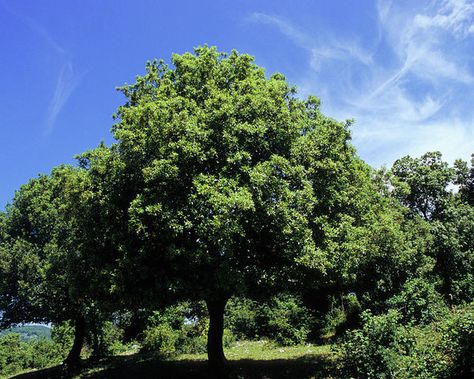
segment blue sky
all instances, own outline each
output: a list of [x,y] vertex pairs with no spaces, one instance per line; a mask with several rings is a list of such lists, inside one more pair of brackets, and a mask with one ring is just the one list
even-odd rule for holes
[[134,80],[135,75],[143,73],[145,62],[156,57],[168,60],[173,52],[182,53],[202,44],[216,45],[222,51],[236,50],[254,55],[258,64],[266,68],[268,74],[281,71],[300,91],[301,96],[315,94],[321,98],[324,112],[337,119],[354,118],[353,140],[361,157],[374,166],[389,165],[397,158],[407,154],[418,155],[431,150],[440,150],[449,161],[458,158],[468,159],[474,148],[474,2],[470,0],[389,1],[345,0],[320,1],[234,0],[209,1],[89,0],[54,1],[46,0],[0,0],[0,208],[9,201],[18,187],[39,173],[47,173],[57,164],[72,163],[74,155],[97,145],[102,140],[111,144],[111,116],[123,100],[114,87]]

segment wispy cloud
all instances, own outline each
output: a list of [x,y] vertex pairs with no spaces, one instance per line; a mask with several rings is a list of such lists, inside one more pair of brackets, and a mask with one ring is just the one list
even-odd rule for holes
[[313,42],[311,37],[300,31],[296,28],[290,23],[279,17],[258,12],[254,12],[249,18],[250,20],[275,26],[285,35],[302,47],[306,47]]
[[425,14],[417,14],[414,20],[414,24],[418,27],[426,29],[433,28],[441,28],[453,33],[458,37],[464,37],[474,32],[474,25],[473,21],[474,11],[474,4],[464,0],[445,0],[440,5],[439,10],[433,17]]
[[371,40],[361,39],[350,41],[340,38],[336,30],[322,40],[317,32],[309,33],[299,26],[279,16],[256,13],[251,16],[252,21],[275,27],[282,33],[308,52],[310,72],[297,80],[304,93],[315,92],[322,97],[325,112],[336,118],[353,118],[357,120],[353,133],[354,141],[363,157],[373,164],[391,163],[395,159],[406,154],[416,155],[428,150],[441,150],[447,159],[466,158],[474,151],[474,110],[471,105],[474,98],[471,52],[474,47],[474,5],[472,1],[462,0],[443,0],[422,3],[418,2],[403,6],[399,2],[379,1],[374,9],[376,22],[373,29],[377,31]]
[[359,61],[364,64],[372,64],[372,55],[364,50],[356,42],[350,41],[344,41],[340,39],[332,39],[326,35],[324,39],[319,38],[308,35],[300,30],[285,19],[277,16],[269,15],[257,12],[251,15],[249,19],[252,21],[266,24],[277,27],[283,34],[293,41],[299,46],[309,51],[311,59],[311,67],[316,70],[321,69],[321,63],[330,60],[344,60],[349,56]]
[[49,104],[46,122],[46,127],[44,131],[45,136],[53,132],[56,120],[63,107],[69,98],[79,81],[79,76],[75,73],[71,61],[66,61],[62,66],[58,76],[54,92]]
[[69,98],[80,81],[81,77],[74,69],[72,60],[67,52],[53,37],[46,28],[38,23],[33,19],[25,15],[19,13],[12,8],[4,1],[0,1],[0,5],[7,12],[18,19],[34,33],[42,39],[43,41],[56,56],[59,62],[59,66],[57,72],[56,82],[50,100],[45,119],[45,123],[43,135],[47,136],[53,132],[57,118]]

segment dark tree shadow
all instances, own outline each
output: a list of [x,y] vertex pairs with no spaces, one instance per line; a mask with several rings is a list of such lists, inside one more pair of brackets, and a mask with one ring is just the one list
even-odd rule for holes
[[[164,378],[177,379],[194,378],[203,379],[214,378],[223,379],[227,378],[232,379],[268,379],[289,378],[314,379],[335,377],[335,362],[324,356],[305,356],[295,359],[269,360],[235,360],[229,361],[223,371],[217,372],[210,369],[206,361],[165,361],[153,357],[137,354],[132,356],[108,358],[97,362],[83,361],[82,370],[74,373],[67,373],[62,366],[58,366],[34,372],[18,375],[13,378],[20,379],[69,378],[79,374],[84,378],[91,378],[98,379],[103,378],[126,379],[140,378],[147,379]],[[90,372],[91,367],[96,372]]]

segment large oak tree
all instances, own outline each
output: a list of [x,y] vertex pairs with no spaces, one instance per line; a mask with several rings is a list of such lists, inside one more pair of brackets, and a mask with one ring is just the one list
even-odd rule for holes
[[[119,109],[113,131],[122,171],[133,177],[133,194],[128,209],[128,233],[138,242],[134,246],[148,271],[152,266],[158,277],[166,274],[174,297],[206,300],[210,318],[208,349],[210,363],[220,365],[225,359],[222,347],[223,317],[226,303],[231,295],[253,296],[292,286],[309,269],[324,275],[329,263],[323,244],[325,233],[322,226],[330,216],[352,202],[350,191],[338,192],[349,187],[356,193],[358,171],[370,179],[350,144],[349,123],[339,123],[320,114],[318,98],[299,99],[282,74],[266,77],[263,69],[257,66],[250,55],[241,55],[234,51],[227,55],[219,52],[214,48],[200,47],[193,54],[173,55],[171,67],[161,61],[148,63],[145,75],[137,77],[136,83],[119,88],[128,100]],[[353,167],[352,175],[340,175],[347,164]]]

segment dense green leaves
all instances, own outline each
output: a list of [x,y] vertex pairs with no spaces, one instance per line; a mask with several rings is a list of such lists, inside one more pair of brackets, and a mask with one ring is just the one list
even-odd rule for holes
[[448,189],[449,184],[453,183],[455,178],[455,170],[442,161],[442,157],[440,152],[427,153],[420,158],[412,158],[408,156],[400,159],[395,162],[392,169],[395,179],[394,183],[395,189],[395,196],[413,212],[422,215],[426,220],[437,219],[449,200],[451,193]]
[[[464,306],[474,300],[474,251],[473,164],[457,161],[451,167],[438,152],[427,153],[420,158],[404,157],[396,161],[390,170],[373,170],[358,157],[350,141],[351,121],[339,122],[321,114],[317,97],[300,98],[281,73],[267,76],[251,56],[233,51],[228,55],[205,45],[182,55],[173,55],[170,66],[161,61],[147,62],[145,73],[132,84],[119,87],[126,101],[118,110],[112,132],[116,142],[111,146],[101,145],[78,156],[78,167],[59,166],[48,175],[41,175],[22,186],[0,217],[0,305],[2,326],[33,321],[68,323],[76,330],[72,350],[77,361],[84,340],[93,346],[97,355],[118,351],[112,347],[121,335],[115,325],[123,315],[155,314],[144,332],[144,346],[166,353],[204,348],[204,332],[209,332],[208,349],[212,363],[222,362],[223,315],[227,300],[234,295],[247,300],[232,300],[229,324],[238,336],[272,336],[280,343],[289,344],[320,336],[337,336],[345,329],[362,328],[350,333],[342,351],[354,352],[354,361],[345,363],[352,376],[369,377],[429,377],[473,371],[463,357],[470,353],[472,325],[468,308],[466,318],[453,316],[455,307]],[[199,333],[185,323],[172,304],[184,301],[204,301],[209,309],[198,315]],[[431,325],[444,345],[424,336]],[[440,328],[439,320],[447,315],[454,321]],[[449,358],[451,362],[435,365],[440,357]],[[202,330],[200,322],[209,316],[209,324]],[[437,349],[423,355],[431,342]],[[453,327],[447,338],[442,330]]]
[[129,101],[118,112],[119,122],[113,127],[120,154],[126,167],[138,170],[136,194],[129,207],[131,229],[154,251],[148,250],[146,254],[167,254],[172,260],[178,258],[180,270],[195,278],[191,289],[202,293],[191,295],[201,297],[208,291],[231,293],[259,280],[272,281],[265,278],[265,269],[271,269],[270,260],[277,268],[278,262],[297,263],[291,256],[310,254],[314,249],[307,219],[312,202],[313,191],[303,166],[299,166],[293,157],[292,147],[307,129],[314,128],[314,110],[309,111],[305,104],[292,96],[292,91],[281,74],[266,78],[262,69],[256,66],[251,57],[233,52],[227,56],[210,47],[196,48],[196,54],[173,55],[174,70],[160,62],[148,63],[146,75],[138,78],[136,84],[120,88]]

